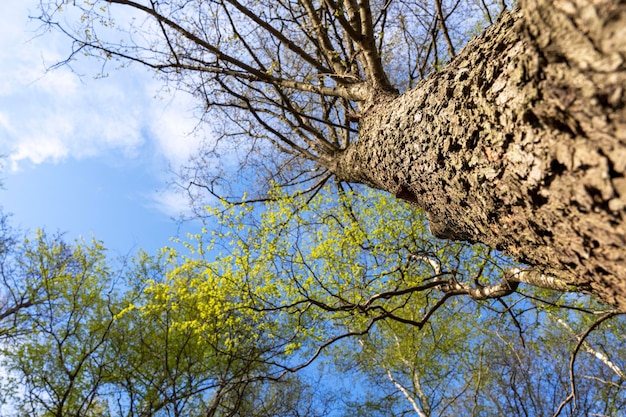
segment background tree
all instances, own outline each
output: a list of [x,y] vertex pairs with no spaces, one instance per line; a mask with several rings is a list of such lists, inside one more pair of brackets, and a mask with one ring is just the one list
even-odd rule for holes
[[[624,128],[626,117],[624,46],[626,13],[623,3],[610,1],[572,3],[528,0],[514,11],[502,13],[499,4],[471,10],[469,3],[436,1],[430,7],[419,1],[288,1],[274,2],[227,0],[180,2],[105,0],[91,2],[42,1],[42,21],[74,39],[72,57],[79,53],[147,65],[175,84],[196,94],[212,121],[216,111],[224,125],[220,136],[226,150],[243,145],[250,151],[244,163],[285,184],[309,184],[309,190],[318,190],[332,175],[341,181],[364,184],[387,191],[426,210],[432,232],[438,237],[479,242],[501,249],[535,268],[516,275],[534,275],[559,287],[575,287],[578,291],[591,292],[622,309],[626,308],[624,199],[626,194]],[[467,28],[473,17],[485,17],[494,24],[461,49],[467,38],[458,28]],[[114,15],[132,11],[146,20],[115,27]],[[217,177],[204,175],[190,182],[215,192]],[[205,159],[211,149],[197,161],[202,166],[211,166]],[[59,15],[67,7],[70,17]]]
[[272,376],[268,366],[269,359],[279,354],[284,348],[279,344],[273,344],[267,334],[274,327],[269,317],[263,317],[247,307],[246,293],[242,293],[235,285],[237,272],[201,258],[203,248],[199,248],[200,258],[189,258],[170,249],[157,259],[143,256],[133,272],[133,281],[142,289],[119,316],[122,331],[113,342],[116,351],[109,359],[115,366],[116,381],[112,381],[120,406],[119,414],[141,415],[212,416],[257,415],[251,411],[256,392],[267,392],[265,408],[274,411],[286,397],[270,399]]
[[150,257],[144,254],[135,261],[126,278],[113,269],[100,242],[67,244],[59,237],[51,238],[40,232],[33,241],[27,239],[21,245],[10,248],[11,278],[3,281],[3,290],[10,294],[22,294],[26,302],[4,313],[2,319],[3,337],[0,349],[1,364],[7,377],[2,379],[2,401],[17,415],[46,416],[86,416],[105,415],[128,416],[278,416],[295,416],[307,409],[307,415],[325,416],[328,405],[314,400],[318,394],[316,387],[292,374],[278,381],[271,369],[276,358],[284,354],[285,346],[265,334],[274,328],[269,314],[265,317],[247,308],[245,299],[238,297],[227,276],[219,277],[206,270],[201,273],[196,269],[208,264],[201,259],[190,259],[170,249],[160,256]]
[[[14,294],[6,290],[10,287],[6,283],[11,274],[11,265],[10,261],[12,252],[16,243],[16,238],[15,233],[11,228],[8,221],[10,217],[0,210],[0,275],[2,278],[3,288],[0,292],[0,323],[4,322],[18,310],[23,306],[29,303],[24,294]],[[0,325],[0,338],[4,336],[8,329]]]
[[100,243],[68,245],[58,237],[51,238],[39,232],[33,241],[26,239],[20,250],[12,249],[15,265],[10,271],[10,281],[5,275],[4,288],[15,299],[15,294],[20,294],[21,303],[15,303],[11,316],[4,317],[4,323],[9,323],[2,346],[2,364],[9,373],[15,375],[14,385],[4,389],[13,388],[16,398],[21,398],[13,404],[23,414],[49,416],[85,416],[94,415],[95,410],[101,409],[99,394],[101,386],[106,380],[108,337],[114,322],[114,311],[120,308],[116,305],[112,286],[113,278],[104,256],[104,250]]

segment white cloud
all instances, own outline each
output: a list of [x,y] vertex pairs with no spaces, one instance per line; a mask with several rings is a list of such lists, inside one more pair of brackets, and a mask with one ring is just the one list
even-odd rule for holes
[[101,63],[80,60],[81,69],[86,75],[81,78],[65,66],[47,73],[44,67],[64,58],[69,46],[69,40],[53,33],[33,39],[33,24],[27,32],[28,3],[12,1],[0,19],[4,34],[0,39],[0,113],[0,154],[8,155],[12,169],[18,169],[26,163],[60,162],[68,158],[96,157],[112,153],[127,158],[143,156],[143,152],[156,152],[163,158],[176,167],[185,162],[197,148],[199,141],[191,134],[196,122],[191,111],[193,104],[188,94],[180,93],[167,102],[153,99],[158,84],[144,67],[136,66],[112,71],[109,78],[95,80],[92,76],[99,72]]
[[85,84],[71,82],[71,75],[64,74],[50,76],[46,76],[32,84],[23,87],[21,91],[4,97],[8,106],[0,109],[3,121],[0,125],[0,138],[14,170],[25,161],[37,164],[44,162],[58,162],[68,157],[75,158],[94,157],[110,151],[117,151],[128,157],[133,156],[144,141],[142,129],[145,122],[142,112],[145,106],[141,102],[143,90],[139,88],[128,88],[123,84],[113,83],[106,80],[95,80]]
[[[137,65],[118,70],[111,68],[109,76],[101,79],[93,79],[101,70],[101,63],[80,58],[76,64],[83,77],[79,76],[66,66],[47,72],[46,67],[66,58],[70,47],[70,41],[62,35],[51,33],[35,38],[36,22],[29,22],[28,2],[16,1],[5,4],[0,19],[3,34],[0,38],[0,147],[0,155],[6,156],[8,168],[15,171],[43,163],[62,163],[69,159],[76,159],[105,157],[133,164],[137,161],[160,164],[147,169],[159,176],[166,176],[167,164],[175,171],[195,153],[202,139],[194,132],[198,122],[193,112],[197,104],[191,95],[183,92],[170,93],[159,90],[162,85],[149,70]],[[172,217],[190,214],[187,196],[170,189],[147,195],[150,206]],[[36,0],[31,0],[31,9],[35,8]],[[130,19],[134,16],[123,16]]]
[[160,191],[152,193],[148,197],[151,202],[150,205],[170,217],[178,219],[179,218],[187,218],[194,217],[189,205],[189,196],[181,189],[174,189],[170,188],[170,189]]
[[159,152],[167,157],[169,163],[176,167],[187,162],[189,158],[198,148],[200,142],[197,133],[194,131],[198,123],[198,119],[194,117],[192,111],[195,105],[193,97],[189,94],[182,92],[178,92],[162,107],[153,106],[152,113],[152,122],[151,126],[152,134],[156,142]]
[[67,156],[68,150],[64,143],[56,138],[52,137],[40,137],[33,137],[22,139],[9,157],[11,169],[14,171],[18,170],[20,161],[27,159],[36,164],[42,163],[47,160],[58,161]]

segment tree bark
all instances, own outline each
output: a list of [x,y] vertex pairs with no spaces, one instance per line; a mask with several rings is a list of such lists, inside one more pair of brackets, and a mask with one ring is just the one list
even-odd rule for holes
[[509,254],[543,273],[596,296],[626,312],[626,77],[626,1],[554,1],[528,0],[517,10],[506,14],[483,34],[470,42],[450,64],[401,96],[383,98],[360,116],[359,138],[328,166],[343,180],[359,182],[385,190],[426,210],[433,235],[443,238],[481,242]]

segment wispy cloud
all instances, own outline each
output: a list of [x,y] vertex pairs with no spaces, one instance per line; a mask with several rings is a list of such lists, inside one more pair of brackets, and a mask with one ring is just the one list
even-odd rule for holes
[[201,140],[197,131],[198,119],[194,116],[193,111],[196,105],[195,100],[190,94],[178,91],[160,105],[156,105],[152,106],[151,119],[152,117],[151,130],[151,135],[160,154],[165,155],[172,166],[177,167],[188,162],[189,157],[197,151]]
[[196,124],[190,112],[192,105],[191,100],[180,92],[171,100],[155,100],[154,95],[158,85],[146,69],[136,66],[112,72],[108,78],[93,79],[100,69],[98,63],[89,64],[81,63],[81,69],[86,74],[81,78],[65,66],[47,73],[44,67],[63,59],[68,47],[68,40],[55,35],[33,38],[32,32],[26,32],[28,11],[23,2],[11,2],[2,18],[3,35],[0,39],[0,77],[4,80],[0,85],[0,153],[8,156],[10,169],[17,170],[29,163],[59,162],[69,158],[98,157],[112,152],[125,158],[136,158],[144,152],[156,152],[173,166],[183,163],[198,146],[198,139],[190,133]]
[[190,218],[194,217],[189,204],[189,196],[180,188],[170,188],[154,192],[147,196],[150,202],[148,205],[156,209],[162,213],[174,219],[186,218]]

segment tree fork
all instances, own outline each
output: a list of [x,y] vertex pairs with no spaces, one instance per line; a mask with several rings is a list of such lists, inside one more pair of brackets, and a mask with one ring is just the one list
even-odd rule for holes
[[435,236],[457,240],[478,241],[505,252],[543,273],[574,287],[587,289],[600,298],[626,312],[626,49],[626,3],[622,1],[555,1],[527,0],[518,10],[504,14],[499,21],[470,43],[445,68],[422,81],[415,89],[369,108],[361,115],[358,140],[343,152],[331,168],[342,180],[359,182],[385,190],[426,210]]

